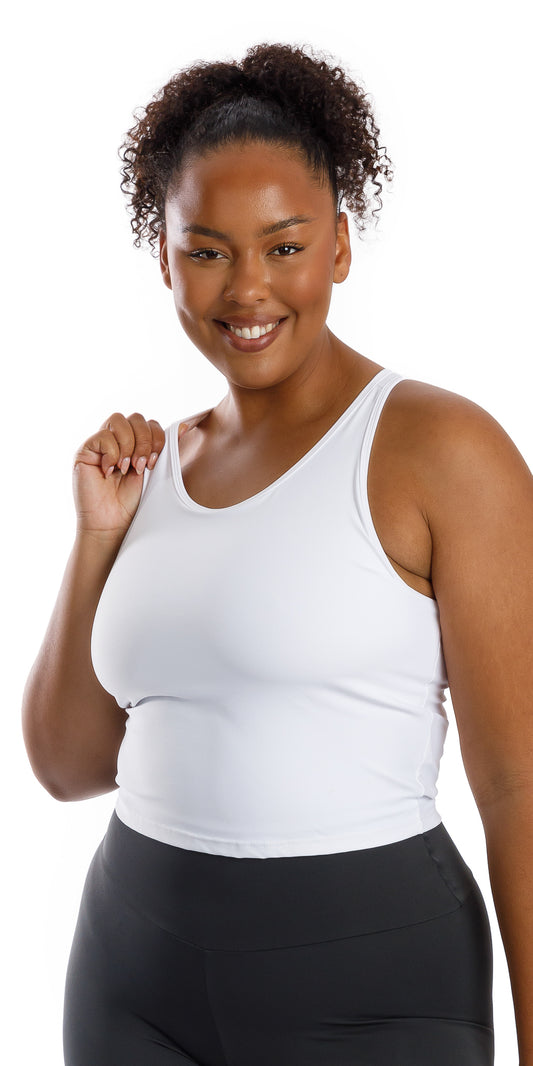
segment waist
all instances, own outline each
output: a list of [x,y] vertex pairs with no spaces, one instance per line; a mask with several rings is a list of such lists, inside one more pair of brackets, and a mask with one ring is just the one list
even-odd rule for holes
[[341,706],[276,694],[269,690],[230,704],[214,700],[201,703],[154,698],[132,708],[118,759],[117,781],[120,787],[116,812],[129,827],[165,843],[224,856],[270,858],[348,851],[397,841],[434,827],[441,820],[434,804],[439,763],[447,722],[429,708],[420,713],[373,706],[366,702],[351,700]]
[[477,882],[442,823],[428,831],[390,844],[340,853],[259,859],[208,854],[166,844],[131,829],[114,812],[105,836],[95,857],[123,900],[157,924],[185,941],[204,947],[221,950],[253,950],[303,944],[381,931],[431,919],[459,908]]

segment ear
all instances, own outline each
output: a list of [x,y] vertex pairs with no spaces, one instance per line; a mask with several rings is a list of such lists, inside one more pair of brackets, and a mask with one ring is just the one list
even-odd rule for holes
[[340,212],[337,218],[337,227],[336,250],[334,274],[333,279],[334,283],[339,283],[345,280],[349,272],[351,261],[351,252],[348,217],[346,212]]
[[172,285],[168,261],[167,243],[166,234],[162,228],[159,234],[159,253],[160,267],[165,285],[170,289],[172,289]]

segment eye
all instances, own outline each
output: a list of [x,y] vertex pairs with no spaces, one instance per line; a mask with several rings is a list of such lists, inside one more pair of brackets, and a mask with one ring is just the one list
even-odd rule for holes
[[293,243],[285,242],[272,250],[272,254],[277,254],[278,252],[281,257],[286,257],[303,250],[303,246]]
[[224,258],[216,249],[210,248],[204,248],[195,250],[189,253],[189,258],[206,261],[213,260],[217,258]]

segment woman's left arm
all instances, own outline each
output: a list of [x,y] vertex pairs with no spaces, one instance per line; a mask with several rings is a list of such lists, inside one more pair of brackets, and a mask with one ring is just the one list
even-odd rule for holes
[[533,1066],[533,477],[521,454],[502,428],[486,411],[462,397],[436,404],[429,445],[432,461],[424,513],[432,534],[432,581],[439,609],[445,660],[466,774],[483,822],[493,898],[508,964],[515,1011],[521,1066]]

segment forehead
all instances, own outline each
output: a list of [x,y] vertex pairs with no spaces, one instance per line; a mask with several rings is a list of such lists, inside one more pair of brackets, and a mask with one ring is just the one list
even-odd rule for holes
[[323,216],[330,219],[334,212],[331,191],[327,182],[320,180],[297,150],[252,142],[221,147],[204,154],[189,157],[179,175],[169,187],[165,210],[167,221],[189,223],[194,220],[207,225],[209,220],[216,229],[241,228],[253,222],[254,228],[277,219],[303,215]]

